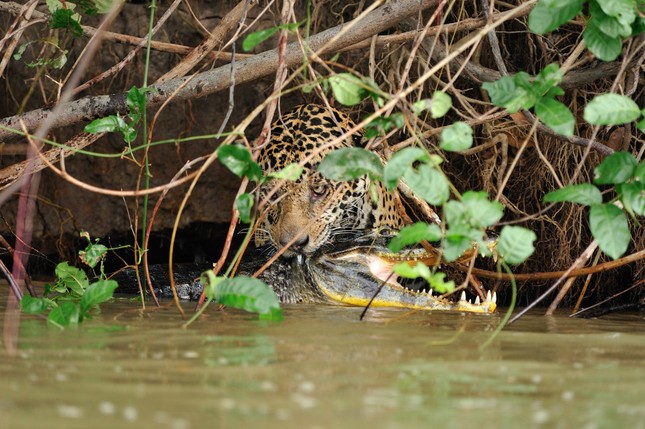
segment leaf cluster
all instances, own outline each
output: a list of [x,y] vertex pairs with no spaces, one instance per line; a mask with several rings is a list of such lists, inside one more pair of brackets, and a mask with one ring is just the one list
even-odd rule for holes
[[635,216],[645,216],[645,161],[638,163],[632,154],[625,152],[616,152],[602,161],[594,170],[595,176],[594,181],[595,185],[613,185],[617,195],[608,202],[603,202],[603,195],[598,187],[589,183],[573,184],[549,193],[544,198],[544,202],[570,202],[589,206],[589,223],[592,234],[598,245],[603,252],[614,259],[621,257],[626,251],[631,239],[631,234],[625,213],[620,206],[637,221]]
[[[116,281],[106,279],[101,265],[101,275],[98,281],[90,283],[87,274],[82,269],[71,266],[66,262],[60,262],[55,269],[56,283],[46,285],[43,297],[24,296],[21,301],[21,311],[32,314],[41,314],[49,312],[47,318],[48,322],[58,327],[74,326],[91,317],[91,311],[100,304],[111,299],[118,285]],[[97,241],[93,243],[85,232],[80,234],[88,239],[88,246],[83,250],[79,252],[80,259],[91,268],[102,262],[108,249]]]

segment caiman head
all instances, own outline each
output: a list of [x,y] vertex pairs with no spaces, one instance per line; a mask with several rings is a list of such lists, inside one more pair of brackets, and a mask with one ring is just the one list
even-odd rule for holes
[[431,288],[427,291],[412,289],[403,285],[392,270],[395,264],[402,262],[414,263],[419,260],[425,260],[432,264],[432,257],[436,261],[438,255],[430,253],[423,249],[415,249],[411,252],[393,253],[382,243],[344,243],[318,252],[305,263],[312,283],[331,301],[357,306],[365,306],[369,304],[376,307],[396,307],[425,310],[470,312],[487,314],[494,313],[497,306],[496,294],[489,291],[483,301],[478,297],[471,301],[467,300],[463,291],[459,300],[453,302],[435,295]]

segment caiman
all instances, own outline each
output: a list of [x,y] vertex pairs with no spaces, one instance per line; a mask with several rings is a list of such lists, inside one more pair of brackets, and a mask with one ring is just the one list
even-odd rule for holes
[[[483,301],[478,297],[473,301],[468,301],[464,291],[458,301],[453,302],[437,295],[413,282],[399,280],[392,272],[393,266],[400,262],[416,263],[421,260],[432,266],[436,261],[437,255],[420,248],[393,253],[386,247],[384,239],[373,239],[362,237],[335,241],[322,247],[306,258],[279,258],[258,277],[269,285],[283,303],[333,303],[358,306],[395,307],[424,310],[493,313],[496,308],[496,295],[489,292]],[[185,299],[196,299],[201,292],[201,283],[186,281],[197,277],[206,269],[202,266],[177,266],[175,270],[179,297]],[[259,256],[263,254],[261,248],[245,258],[241,264],[240,275],[252,275],[267,259]],[[172,296],[167,279],[162,278],[167,269],[155,267],[153,277],[157,294],[163,297]],[[132,282],[119,277],[120,285]]]

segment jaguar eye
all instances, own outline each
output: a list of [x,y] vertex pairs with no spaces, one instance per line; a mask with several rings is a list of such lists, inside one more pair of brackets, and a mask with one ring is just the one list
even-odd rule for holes
[[324,183],[320,182],[318,183],[314,183],[309,187],[313,197],[320,198],[326,195],[328,191],[328,186]]

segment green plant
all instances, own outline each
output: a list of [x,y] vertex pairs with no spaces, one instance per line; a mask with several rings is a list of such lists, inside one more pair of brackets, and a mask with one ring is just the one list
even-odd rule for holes
[[21,311],[32,314],[41,314],[49,312],[47,318],[48,322],[60,328],[76,325],[91,317],[92,310],[102,303],[111,299],[118,285],[116,281],[106,279],[104,272],[103,262],[108,248],[97,241],[93,242],[85,231],[80,234],[88,240],[88,246],[78,253],[81,261],[93,269],[100,265],[100,275],[98,280],[91,284],[84,270],[70,266],[67,262],[59,263],[55,270],[57,281],[53,284],[46,284],[43,297],[34,297],[27,295],[21,300]]

